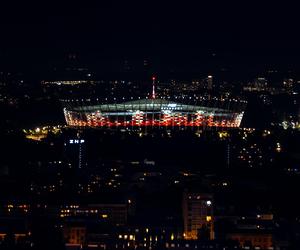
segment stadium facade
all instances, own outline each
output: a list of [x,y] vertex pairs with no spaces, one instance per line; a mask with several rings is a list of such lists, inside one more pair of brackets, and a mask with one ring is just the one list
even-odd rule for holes
[[82,127],[124,128],[135,127],[191,127],[210,127],[233,128],[239,127],[243,117],[246,101],[235,99],[223,99],[199,96],[172,96],[163,97],[152,95],[152,97],[140,98],[110,98],[96,99],[94,102],[89,99],[85,100],[63,100],[64,114],[66,122],[69,126]]

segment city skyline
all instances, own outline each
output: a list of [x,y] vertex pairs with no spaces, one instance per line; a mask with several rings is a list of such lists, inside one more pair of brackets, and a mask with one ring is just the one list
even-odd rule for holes
[[300,39],[298,32],[298,8],[288,4],[243,2],[238,3],[228,2],[110,1],[91,3],[68,3],[64,1],[58,4],[44,2],[38,3],[2,4],[0,20],[0,141],[0,249],[7,250],[267,250],[300,250],[300,206],[298,202],[300,183]]

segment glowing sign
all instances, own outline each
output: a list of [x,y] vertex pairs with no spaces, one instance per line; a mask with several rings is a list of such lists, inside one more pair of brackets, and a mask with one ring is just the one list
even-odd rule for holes
[[70,139],[69,142],[71,144],[81,144],[85,142],[85,140],[83,139]]

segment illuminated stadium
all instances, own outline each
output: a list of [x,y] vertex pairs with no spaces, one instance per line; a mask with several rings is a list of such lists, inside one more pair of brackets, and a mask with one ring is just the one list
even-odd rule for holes
[[173,96],[152,98],[139,98],[135,99],[132,97],[128,99],[124,98],[105,98],[102,100],[98,99],[94,102],[90,100],[63,100],[65,118],[66,122],[69,126],[82,127],[123,127],[125,128],[132,127],[212,127],[235,128],[240,126],[243,116],[246,102],[242,100],[232,99],[227,99],[207,98],[199,96]]
[[201,128],[210,127],[233,128],[239,127],[243,117],[246,101],[234,99],[222,99],[193,95],[194,96],[183,95],[158,97],[155,92],[155,77],[153,77],[152,92],[151,97],[139,98],[124,98],[108,97],[101,99],[98,98],[94,101],[89,99],[63,100],[64,114],[67,125],[77,127],[101,127],[105,128],[116,127],[127,128],[132,127],[169,127],[173,128],[178,127],[203,127]]

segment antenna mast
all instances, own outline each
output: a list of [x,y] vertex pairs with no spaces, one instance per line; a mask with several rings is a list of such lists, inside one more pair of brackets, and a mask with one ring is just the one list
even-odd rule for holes
[[156,78],[154,75],[152,78],[152,99],[155,99],[156,98],[155,89],[155,82]]

